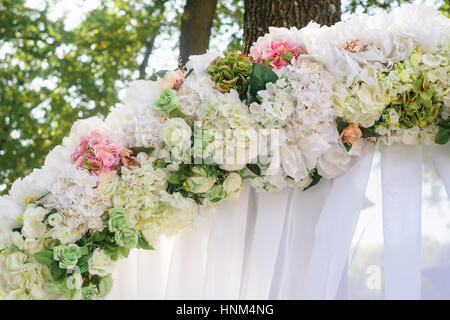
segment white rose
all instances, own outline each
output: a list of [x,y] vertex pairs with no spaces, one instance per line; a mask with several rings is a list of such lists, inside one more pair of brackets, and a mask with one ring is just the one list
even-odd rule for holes
[[40,251],[44,248],[44,239],[32,239],[28,238],[30,239],[25,239],[23,242],[23,251],[24,249],[27,253],[32,254],[36,253]]
[[240,175],[236,173],[230,173],[223,183],[223,187],[227,195],[226,194],[226,199],[233,200],[238,198],[241,191],[243,187],[242,179]]
[[61,223],[63,219],[61,215],[57,213],[54,213],[49,216],[47,220],[50,226],[55,227],[61,224]]
[[92,256],[88,261],[89,269],[90,274],[94,274],[98,275],[102,277],[106,276],[112,272],[115,266],[114,262],[109,255],[99,248],[97,248],[94,252]]
[[81,236],[77,229],[62,225],[60,225],[52,229],[51,235],[53,239],[57,239],[63,244],[67,244],[72,243],[78,240]]
[[48,212],[46,209],[29,204],[25,209],[23,217],[23,222],[24,224],[22,230],[22,234],[27,238],[39,238],[43,236],[47,228],[43,221],[44,215]]
[[340,176],[349,170],[353,163],[352,156],[348,154],[348,153],[344,147],[338,144],[332,144],[332,148],[331,148],[324,154],[318,159],[318,163],[317,168],[320,175],[327,179],[331,179],[336,178]]
[[28,257],[25,253],[18,251],[16,251],[7,256],[6,261],[6,265],[8,269],[12,271],[16,271],[23,270],[27,261]]
[[169,119],[162,125],[160,133],[160,138],[167,145],[171,148],[174,155],[179,158],[183,155],[186,150],[190,148],[191,142],[191,137],[192,131],[188,124],[181,118],[173,118]]

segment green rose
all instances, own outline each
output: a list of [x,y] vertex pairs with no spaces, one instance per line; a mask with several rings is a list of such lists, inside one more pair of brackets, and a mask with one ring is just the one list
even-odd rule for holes
[[91,300],[95,299],[96,295],[96,290],[95,286],[91,285],[82,288],[82,300]]
[[113,208],[109,210],[109,214],[110,216],[108,224],[109,230],[111,232],[115,232],[123,229],[129,226],[129,220],[127,215],[124,209],[122,208]]
[[100,296],[105,297],[107,296],[112,289],[113,285],[113,280],[111,274],[110,274],[107,276],[102,278],[99,283],[99,288]]
[[210,177],[205,169],[201,167],[197,166],[196,166],[192,168],[192,170],[193,176],[190,177],[186,179],[186,183],[189,189],[189,191],[196,193],[205,193],[209,191],[214,185],[215,181],[214,177]]
[[131,249],[136,247],[138,242],[138,239],[139,235],[137,231],[127,227],[122,230],[116,232],[115,235],[115,240],[116,242],[120,247],[129,248]]
[[211,201],[213,202],[217,202],[221,200],[225,197],[225,192],[224,188],[220,185],[216,185],[206,194],[206,198]]
[[179,99],[177,96],[175,91],[171,89],[167,88],[162,91],[159,99],[155,101],[153,108],[156,111],[169,113],[178,107],[180,103]]
[[79,247],[75,244],[71,244],[67,245],[60,245],[54,248],[53,253],[54,260],[59,261],[59,267],[63,269],[69,269],[73,268],[77,264],[78,260],[81,256],[81,252]]

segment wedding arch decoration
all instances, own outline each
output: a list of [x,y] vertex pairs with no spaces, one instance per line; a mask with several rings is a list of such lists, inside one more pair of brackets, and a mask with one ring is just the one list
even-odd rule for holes
[[312,22],[304,28],[270,28],[268,33],[253,44],[249,55],[209,52],[203,55],[192,56],[184,69],[156,72],[149,81],[134,81],[126,92],[125,105],[113,108],[104,120],[94,117],[75,122],[69,135],[48,154],[43,167],[14,182],[8,195],[0,198],[0,296],[4,299],[93,299],[106,297],[113,287],[112,271],[118,259],[127,257],[132,249],[154,250],[161,235],[170,236],[197,222],[199,205],[213,209],[221,200],[230,201],[238,198],[246,180],[260,192],[281,190],[288,187],[311,188],[323,179],[334,179],[346,173],[358,159],[365,145],[378,142],[385,144],[447,144],[450,136],[449,54],[450,48],[450,22],[434,9],[410,5],[389,13],[381,12],[373,16],[361,15],[329,27]]

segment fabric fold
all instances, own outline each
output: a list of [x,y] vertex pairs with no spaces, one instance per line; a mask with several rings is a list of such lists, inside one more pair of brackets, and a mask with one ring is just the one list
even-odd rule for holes
[[436,145],[428,146],[430,152],[438,171],[446,190],[448,196],[450,199],[450,144],[440,146],[442,145]]
[[365,148],[363,154],[346,174],[333,181],[329,195],[326,200],[315,229],[315,241],[312,251],[307,280],[305,299],[335,299],[339,285],[347,260],[358,217],[365,200],[365,192],[371,168],[375,145],[369,143]]
[[207,252],[207,256],[203,294],[203,298],[208,299],[238,299],[240,290],[246,234],[246,226],[250,186],[247,183],[239,199],[235,201],[224,201],[216,210],[216,217],[209,238]]
[[421,213],[422,181],[422,146],[399,145],[386,146],[382,149],[381,166],[384,245],[384,284],[385,299],[420,299],[421,295]]
[[173,246],[168,274],[167,286],[165,296],[166,299],[202,299],[207,257],[207,251],[210,232],[217,213],[210,212],[204,208],[200,208],[200,221],[195,225],[185,230],[174,238],[173,242]]
[[244,280],[242,283],[241,294],[241,299],[267,299],[269,295],[275,268],[283,227],[286,209],[289,205],[289,196],[291,190],[287,189],[280,192],[264,192],[256,193],[256,215],[253,230],[253,235],[250,240],[250,246],[246,262]]

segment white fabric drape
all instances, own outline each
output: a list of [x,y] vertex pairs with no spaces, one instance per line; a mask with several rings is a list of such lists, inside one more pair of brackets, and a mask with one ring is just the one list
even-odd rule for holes
[[[200,209],[200,221],[170,240],[163,237],[157,251],[132,250],[128,259],[120,260],[114,274],[115,284],[109,299],[326,299],[342,298],[337,293],[346,266],[349,250],[359,213],[366,203],[365,193],[374,151],[374,145],[367,145],[363,155],[345,175],[333,181],[323,179],[318,185],[304,192],[298,189],[287,189],[281,192],[256,193],[247,185],[238,201],[224,201],[214,213],[204,208]],[[422,146],[395,145],[383,147],[381,156],[384,239],[384,275],[386,299],[420,299],[421,201],[422,169]],[[450,189],[450,148],[446,146],[428,146],[430,152],[448,193]]]
[[240,298],[245,299],[267,299],[272,285],[272,278],[274,273],[278,251],[283,229],[283,224],[287,209],[291,205],[293,189],[287,189],[281,192],[265,192],[256,194],[256,215],[252,229],[251,236],[247,238],[247,252],[246,267],[243,276]]
[[331,189],[317,223],[315,231],[315,237],[307,279],[305,299],[334,299],[336,295],[342,275],[346,264],[351,243],[359,214],[365,200],[365,192],[370,171],[375,147],[372,143],[366,146],[362,155],[351,169],[344,175],[332,182]]
[[172,241],[162,236],[158,250],[147,251],[141,250],[131,250],[129,257],[126,259],[120,259],[113,273],[114,285],[112,290],[107,299],[163,299],[168,275],[170,255],[172,250]]
[[200,221],[195,225],[181,232],[174,240],[168,275],[167,286],[165,297],[168,299],[202,299],[207,257],[208,240],[212,226],[216,217],[216,213],[210,212],[204,208],[200,208]]
[[384,261],[385,299],[420,299],[421,277],[421,212],[422,180],[422,146],[392,145],[382,149],[381,165],[384,243]]
[[428,147],[431,153],[433,159],[437,168],[446,190],[448,196],[450,199],[450,145],[448,144],[443,146],[437,145],[433,145]]
[[224,201],[217,210],[215,220],[210,235],[208,244],[203,297],[206,299],[237,299],[239,295],[244,254],[244,250],[246,234],[246,226],[249,198],[249,191],[250,187],[246,185],[239,199],[235,201]]
[[272,286],[270,298],[277,299],[304,299],[307,275],[314,239],[314,232],[315,226],[329,192],[331,185],[331,180],[323,180],[316,186],[306,191],[295,189],[293,203],[290,212],[290,224],[288,228],[288,233],[283,236],[288,238],[287,245],[283,243],[280,247],[279,252],[284,252],[284,260],[277,265],[276,272],[272,280]]

